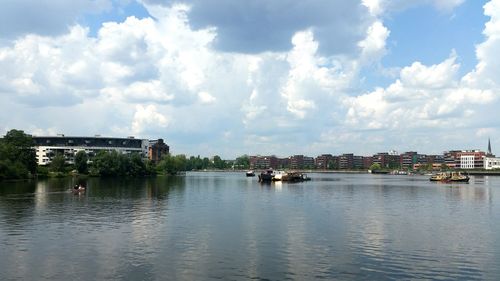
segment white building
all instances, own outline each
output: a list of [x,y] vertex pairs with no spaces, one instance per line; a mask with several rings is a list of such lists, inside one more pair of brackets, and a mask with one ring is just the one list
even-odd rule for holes
[[83,137],[58,135],[59,136],[32,136],[35,143],[36,157],[39,165],[45,165],[50,164],[52,158],[58,154],[64,155],[67,164],[74,164],[74,156],[80,151],[85,151],[90,159],[100,151],[110,151],[114,150],[124,154],[138,153],[143,157],[147,159],[150,142],[146,139],[135,139],[134,137],[122,138],[100,137],[101,136],[89,137]]
[[474,169],[475,167],[474,163],[475,157],[474,155],[461,155],[460,158],[460,168],[463,169]]
[[500,158],[498,157],[485,157],[484,160],[484,167],[486,170],[499,169],[500,169]]

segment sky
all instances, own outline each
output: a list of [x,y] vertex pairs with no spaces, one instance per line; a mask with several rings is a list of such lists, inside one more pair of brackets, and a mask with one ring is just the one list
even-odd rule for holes
[[0,0],[0,135],[12,129],[20,129],[34,135],[103,136],[163,139],[170,145],[172,154],[211,156],[218,155],[228,160],[244,154],[285,156],[353,153],[366,156],[391,150],[436,154],[455,149],[486,149],[490,137],[494,154],[500,151],[500,116],[500,0],[485,1],[477,0],[272,0],[72,0]]

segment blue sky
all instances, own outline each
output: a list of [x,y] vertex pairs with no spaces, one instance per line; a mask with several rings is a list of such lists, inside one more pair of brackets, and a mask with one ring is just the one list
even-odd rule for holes
[[439,153],[451,149],[485,149],[489,136],[494,150],[500,139],[498,120],[500,69],[500,0],[486,1],[460,0],[371,0],[345,1],[339,0],[277,1],[187,0],[84,0],[64,1],[0,0],[0,134],[15,128],[37,135],[84,135],[133,136],[145,138],[164,138],[170,145],[174,154],[233,157],[244,154],[307,155],[353,153],[366,155],[388,150]]

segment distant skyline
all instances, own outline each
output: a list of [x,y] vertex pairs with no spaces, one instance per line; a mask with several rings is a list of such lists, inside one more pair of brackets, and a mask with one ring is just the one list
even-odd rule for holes
[[287,156],[295,154],[309,155],[354,153],[368,155],[391,150],[439,154],[448,149],[478,149],[486,151],[489,137],[494,154],[500,140],[500,0],[368,0],[352,1],[336,0],[276,1],[186,0],[75,0],[71,1],[31,0],[0,0],[0,135],[11,129],[20,129],[35,135],[93,135],[163,139],[170,145],[172,154],[217,155],[227,159],[246,154]]

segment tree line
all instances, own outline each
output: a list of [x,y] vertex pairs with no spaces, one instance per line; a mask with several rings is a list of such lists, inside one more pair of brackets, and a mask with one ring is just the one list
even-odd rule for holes
[[149,160],[144,160],[140,154],[123,154],[116,151],[98,151],[95,156],[89,157],[85,151],[80,151],[75,154],[73,164],[68,164],[63,154],[55,154],[52,158],[50,164],[45,166],[37,166],[35,143],[32,137],[20,130],[10,130],[0,141],[0,179],[22,179],[35,177],[64,176],[72,172],[94,176],[150,176],[160,174],[175,174],[185,171],[212,169],[225,169],[235,167],[246,170],[249,166],[249,158],[245,155],[237,158],[235,162],[230,164],[216,155],[213,159],[181,155],[165,155],[157,164]]

